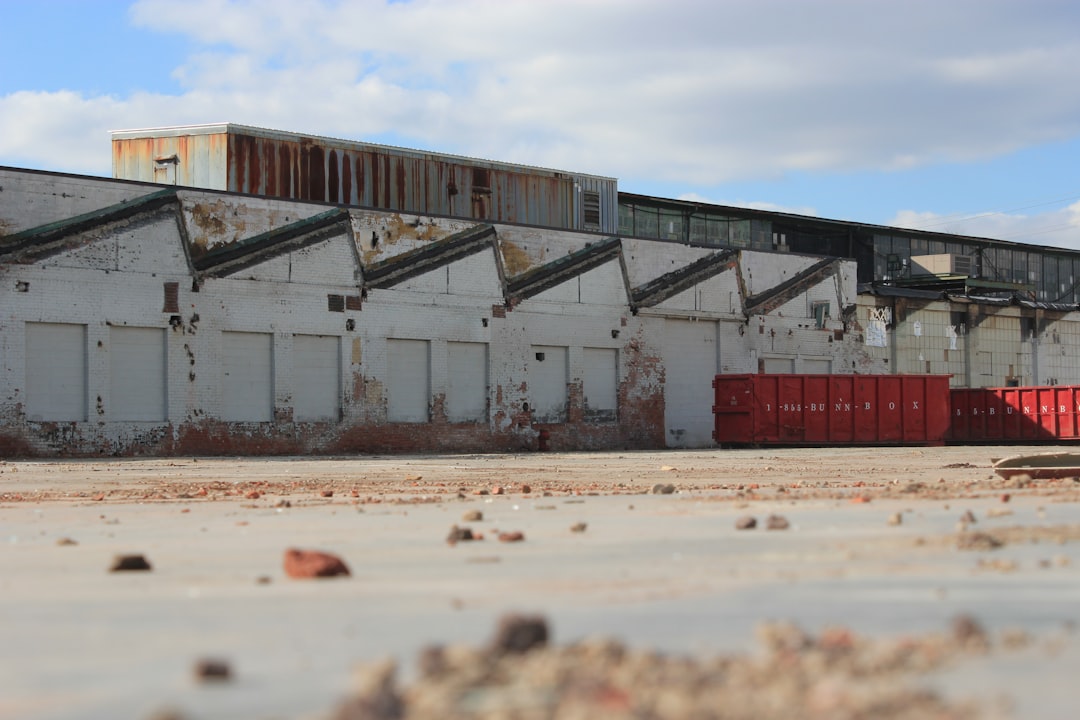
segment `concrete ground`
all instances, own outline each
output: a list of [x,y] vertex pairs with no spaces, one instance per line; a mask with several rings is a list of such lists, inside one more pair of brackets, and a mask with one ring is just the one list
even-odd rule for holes
[[[792,621],[812,634],[839,625],[861,636],[880,638],[941,633],[958,615],[974,618],[993,641],[987,654],[965,656],[911,682],[951,699],[975,702],[979,717],[1074,718],[1080,705],[1080,636],[1080,484],[1072,479],[1007,482],[992,474],[992,458],[1068,447],[973,447],[780,449],[471,456],[235,459],[193,458],[0,462],[0,718],[324,718],[349,694],[354,667],[385,658],[396,659],[405,684],[417,678],[417,654],[430,644],[485,644],[506,611],[546,616],[556,645],[604,635],[634,647],[698,657],[757,654],[756,628],[766,621]],[[329,551],[349,565],[350,577],[294,580],[283,572],[283,552],[291,547]],[[232,672],[228,682],[199,682],[193,668],[204,659],[221,659]],[[147,572],[109,572],[115,556],[141,553],[153,568]],[[452,526],[468,527],[484,539],[450,544],[445,540]],[[765,529],[771,514],[788,520],[788,529]],[[521,542],[499,542],[499,533],[522,532]],[[745,515],[757,519],[755,529],[736,529]],[[462,519],[473,509],[484,515],[478,522]]]

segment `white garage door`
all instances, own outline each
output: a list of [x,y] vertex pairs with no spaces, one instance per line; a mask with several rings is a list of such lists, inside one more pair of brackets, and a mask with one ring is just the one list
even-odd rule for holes
[[560,346],[532,346],[527,368],[527,385],[532,402],[533,418],[537,423],[554,423],[565,422],[567,408],[568,348]]
[[293,339],[293,391],[294,419],[299,422],[338,420],[341,376],[340,369],[340,340],[337,336],[295,335]]
[[157,328],[111,327],[109,356],[111,377],[109,417],[115,421],[164,421],[166,417],[166,393],[165,330]]
[[451,422],[485,421],[487,412],[487,344],[481,343],[447,342],[447,367],[448,373],[446,403],[447,418]]
[[273,417],[273,384],[272,335],[266,333],[222,332],[222,362],[223,376],[222,399],[222,420],[244,422],[270,422]]
[[430,385],[430,358],[428,341],[387,339],[388,389],[388,419],[392,422],[424,423],[429,421]]
[[87,417],[87,397],[86,326],[77,324],[41,323],[26,323],[26,416],[31,421],[85,421]]
[[666,319],[665,323],[664,342],[665,384],[665,420],[667,446],[672,447],[704,447],[712,445],[713,417],[712,413],[713,397],[712,383],[718,368],[717,322]]
[[584,348],[583,353],[584,367],[583,388],[586,417],[596,420],[612,420],[616,419],[617,401],[617,385],[618,357],[616,349]]

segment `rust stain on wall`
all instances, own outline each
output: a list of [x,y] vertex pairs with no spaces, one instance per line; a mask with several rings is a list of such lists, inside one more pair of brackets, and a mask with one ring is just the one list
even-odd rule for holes
[[225,204],[220,201],[208,204],[196,203],[190,206],[192,223],[196,231],[191,234],[192,253],[193,257],[199,257],[207,253],[212,246],[221,244],[228,232],[228,227],[222,219],[225,211]]
[[500,239],[499,243],[503,258],[504,264],[508,274],[512,276],[520,274],[531,268],[533,263],[527,253],[522,249],[510,241]]

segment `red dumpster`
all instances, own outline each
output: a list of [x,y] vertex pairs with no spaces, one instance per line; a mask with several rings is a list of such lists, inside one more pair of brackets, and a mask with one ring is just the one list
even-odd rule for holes
[[1080,386],[1030,386],[989,388],[955,389],[951,391],[951,424],[949,439],[954,442],[1064,441],[1080,439]]
[[949,375],[869,375],[741,374],[716,376],[714,380],[714,440],[721,444],[849,445],[854,444],[940,444],[945,440],[950,423]]

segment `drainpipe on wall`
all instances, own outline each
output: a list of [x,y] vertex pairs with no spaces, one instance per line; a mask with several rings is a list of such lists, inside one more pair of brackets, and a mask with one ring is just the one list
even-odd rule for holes
[[904,309],[904,303],[893,297],[891,310],[892,318],[892,331],[888,333],[889,355],[889,361],[891,374],[898,374],[898,339],[900,320],[900,311]]
[[1038,356],[1039,336],[1042,318],[1042,311],[1036,308],[1034,318],[1031,341],[1032,375],[1033,385],[1038,386],[1040,383],[1039,374],[1039,360]]

